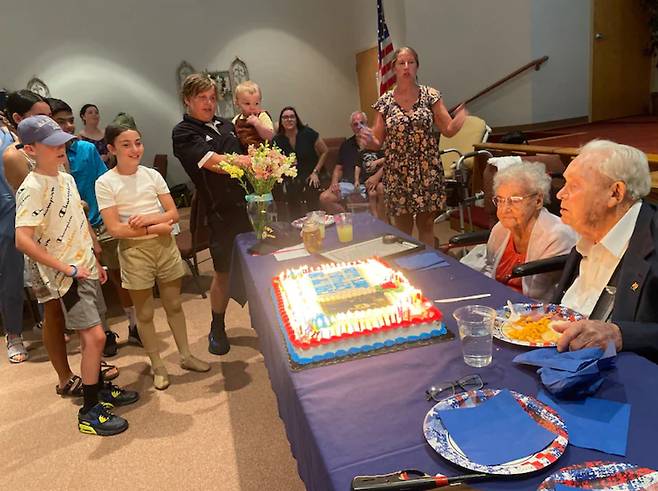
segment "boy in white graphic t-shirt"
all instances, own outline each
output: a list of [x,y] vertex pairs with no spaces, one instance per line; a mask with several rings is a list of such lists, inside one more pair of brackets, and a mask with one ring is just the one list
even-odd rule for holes
[[78,428],[84,434],[113,435],[123,431],[129,426],[126,420],[111,413],[108,407],[133,403],[138,400],[138,394],[103,382],[100,376],[100,364],[105,338],[98,311],[100,286],[107,278],[105,271],[98,264],[93,253],[92,231],[86,217],[73,177],[57,169],[66,162],[65,143],[75,137],[62,131],[55,121],[46,116],[32,116],[20,122],[18,132],[26,153],[36,160],[36,168],[27,175],[16,195],[16,247],[36,262],[39,277],[44,287],[39,302],[60,300],[67,327],[80,333],[82,358],[81,364],[84,404],[78,414]]

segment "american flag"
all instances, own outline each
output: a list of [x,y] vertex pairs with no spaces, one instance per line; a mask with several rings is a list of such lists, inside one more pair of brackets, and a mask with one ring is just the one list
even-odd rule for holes
[[392,62],[394,48],[387,25],[385,21],[382,0],[377,0],[378,26],[378,54],[379,76],[379,94],[382,95],[395,84],[395,76],[393,71]]

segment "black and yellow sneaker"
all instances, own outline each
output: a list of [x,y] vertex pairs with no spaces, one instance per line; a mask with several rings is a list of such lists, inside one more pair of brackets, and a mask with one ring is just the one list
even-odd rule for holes
[[112,414],[102,403],[98,403],[87,412],[83,414],[81,408],[78,414],[78,427],[80,432],[86,434],[90,434],[102,436],[110,436],[118,434],[124,431],[128,428],[128,422],[122,417]]
[[99,400],[104,406],[109,408],[128,405],[134,403],[139,400],[139,394],[135,391],[124,389],[114,385],[109,382],[105,382],[102,389],[99,390],[98,395]]

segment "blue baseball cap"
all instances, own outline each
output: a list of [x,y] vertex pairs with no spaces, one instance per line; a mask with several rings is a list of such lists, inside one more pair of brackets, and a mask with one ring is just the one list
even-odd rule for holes
[[48,146],[58,146],[64,144],[72,139],[76,137],[63,131],[55,121],[49,117],[44,115],[36,115],[24,119],[19,123],[17,129],[20,140],[23,145],[37,143],[41,143]]

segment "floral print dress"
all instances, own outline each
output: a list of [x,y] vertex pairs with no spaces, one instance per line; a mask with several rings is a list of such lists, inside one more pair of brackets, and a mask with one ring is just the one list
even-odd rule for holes
[[419,89],[419,97],[410,112],[405,112],[395,100],[392,90],[381,96],[373,106],[384,118],[386,133],[384,145],[386,159],[384,169],[383,181],[385,190],[385,200],[389,213],[394,216],[438,211],[444,208],[446,196],[444,182],[444,173],[440,158],[438,143],[432,132],[434,116],[431,108],[442,97],[437,90],[420,84]]

